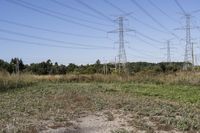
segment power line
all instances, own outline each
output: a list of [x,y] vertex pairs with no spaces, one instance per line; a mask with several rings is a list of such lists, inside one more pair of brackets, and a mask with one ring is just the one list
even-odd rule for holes
[[164,29],[166,29],[165,26],[164,26],[159,22],[147,11],[137,2],[135,0],[131,0],[131,2],[135,5],[141,10],[148,16],[157,24]]
[[[157,43],[164,43],[158,40],[148,36],[149,35],[146,35],[138,31],[135,31],[137,34],[147,39]],[[128,36],[134,36],[129,34],[128,34]]]
[[82,34],[69,33],[69,32],[60,31],[44,28],[38,27],[30,25],[20,23],[8,20],[0,19],[0,22],[6,23],[18,26],[27,28],[37,30],[48,32],[60,34],[65,35],[73,36],[77,37],[92,38],[101,39],[105,39],[106,37],[95,36]]
[[[137,53],[150,57],[148,56],[153,57],[153,55],[147,54],[146,53],[148,52],[140,49],[136,49],[129,46],[128,47],[129,49],[135,51],[133,52],[137,52]],[[149,51],[148,53],[150,53]],[[144,53],[141,53],[142,52]]]
[[[141,33],[138,34],[143,35],[141,36],[145,37],[153,41],[155,41],[155,39],[153,39]],[[26,7],[27,7],[27,6],[26,5]],[[31,9],[32,9],[32,8],[31,7]],[[38,11],[38,10],[37,9],[37,11]],[[30,26],[29,25],[29,27],[30,27]],[[45,30],[46,30],[46,29],[45,28]],[[48,31],[49,31],[49,30],[48,29]],[[53,30],[53,32],[54,32],[54,31]],[[157,40],[157,42],[158,42],[158,41]]]
[[70,9],[85,15],[99,19],[101,19],[101,20],[103,19],[97,16],[84,11],[79,9],[80,8],[77,8],[70,6],[65,3],[59,2],[61,1],[53,0],[48,0],[51,2],[63,7]]
[[181,5],[178,1],[179,0],[174,0],[176,4],[184,14],[187,14],[183,7]]
[[185,10],[179,2],[178,0],[174,0],[176,4],[183,13],[184,15],[193,14],[200,12],[200,9],[196,10],[193,11],[189,13],[185,11]]
[[108,4],[114,8],[118,10],[124,14],[127,12],[124,11],[120,8],[115,5],[111,2],[107,0],[104,0],[104,2]]
[[155,42],[159,43],[163,43],[161,41],[157,40],[146,35],[138,31],[135,32],[137,33],[141,36],[143,36],[143,37]]
[[137,38],[138,40],[143,42],[146,43],[146,44],[151,46],[157,49],[158,49],[160,48],[151,43],[143,39],[138,36],[135,36],[136,40]]
[[180,38],[175,34],[171,32],[162,24],[155,18],[147,11],[146,12],[146,8],[145,10],[138,2],[135,1],[137,0],[129,0],[141,10],[149,17],[158,25],[164,29],[164,30],[169,31],[167,32],[174,36],[178,39]]
[[[151,59],[153,58],[148,56],[146,57],[137,55],[130,53],[127,54],[130,55],[134,57],[136,57],[140,59]],[[154,57],[154,59],[160,59],[162,58]]]
[[112,26],[114,25],[110,25],[96,22],[90,21],[85,19],[79,18],[72,16],[59,12],[48,9],[43,7],[32,4],[33,3],[26,2],[22,0],[17,0],[23,3],[38,9],[43,9],[41,10],[47,11],[54,14],[62,16],[73,19],[80,21],[86,22],[92,24],[100,25],[107,26]]
[[[147,27],[156,31],[161,32],[166,34],[167,32],[161,30],[156,28],[149,24],[142,21],[135,17],[131,15],[130,16],[131,18],[139,23],[140,23]],[[124,14],[126,14],[126,12],[117,6],[113,4],[113,3],[108,0],[104,0],[104,2],[110,5],[110,6]]]
[[47,38],[41,37],[30,35],[25,34],[17,32],[7,30],[3,29],[0,29],[0,32],[11,34],[18,35],[18,36],[22,36],[26,37],[31,38],[42,40],[53,42],[65,44],[70,45],[74,45],[87,47],[98,48],[109,48],[111,47],[107,47],[99,46],[89,45],[77,43],[63,41],[51,39]]
[[180,22],[169,15],[163,10],[158,6],[151,0],[148,0],[149,3],[155,8],[159,11],[170,19],[175,22],[180,23]]
[[[0,40],[8,41],[15,42],[16,44],[16,42],[25,44],[30,45],[42,46],[49,47],[61,48],[72,49],[81,49],[85,50],[92,49],[100,50],[100,48],[93,48],[79,47],[73,47],[61,45],[56,45],[43,43],[35,42],[33,42],[21,40],[8,38],[0,37]],[[106,48],[107,50],[109,49],[107,48]]]
[[80,0],[75,0],[75,1],[84,6],[90,10],[101,16],[110,21],[112,22],[114,21],[103,13],[92,7],[86,3]]
[[190,12],[193,14],[194,13],[199,13],[200,11],[200,9]]
[[92,29],[98,31],[107,32],[105,30],[94,27],[80,23],[75,21],[64,18],[61,17],[50,13],[45,11],[40,10],[36,8],[29,6],[28,6],[25,4],[12,0],[6,0],[6,1],[16,5],[19,5],[20,6],[28,9],[39,13],[45,15],[55,18],[56,18],[65,22],[66,22],[78,25],[84,27],[88,27],[86,28]]

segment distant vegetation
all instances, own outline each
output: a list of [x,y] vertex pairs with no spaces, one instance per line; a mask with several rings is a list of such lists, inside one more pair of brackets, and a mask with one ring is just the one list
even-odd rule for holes
[[[102,64],[99,59],[93,64],[82,65],[78,65],[71,63],[68,65],[60,65],[56,62],[54,63],[53,64],[51,60],[44,61],[40,63],[33,63],[29,65],[25,65],[21,59],[15,58],[9,62],[3,61],[5,60],[0,60],[0,70],[6,71],[10,73],[10,74],[15,73],[16,73],[16,69],[17,61],[19,65],[19,69],[20,73],[28,73],[40,75],[51,75],[78,74],[103,74],[104,72],[103,68],[105,64]],[[127,63],[129,74],[132,75],[136,73],[142,72],[149,73],[163,73],[176,72],[182,70],[183,66],[183,62],[163,63],[157,63],[137,62],[130,62],[128,63]],[[115,64],[109,63],[107,65],[107,74],[111,74],[116,73],[115,68]]]
[[[121,82],[149,83],[164,84],[175,84],[196,85],[200,85],[200,76],[196,70],[196,74],[192,71],[182,71],[183,63],[179,62],[169,63],[159,63],[135,62],[129,63],[127,64],[129,72],[129,75],[119,75],[115,68],[115,64],[110,64],[112,63],[107,64],[107,75],[105,75],[105,64],[102,64],[99,59],[93,64],[82,65],[78,65],[71,63],[68,65],[60,65],[57,63],[53,63],[49,60],[39,63],[33,63],[29,65],[24,64],[22,60],[17,58],[15,58],[8,62],[0,60],[0,91],[10,90],[13,89],[28,86],[45,81],[46,82],[102,82],[106,83]],[[19,74],[20,75],[16,74],[17,68],[16,70],[17,63],[19,67]],[[198,66],[194,69],[198,70]]]

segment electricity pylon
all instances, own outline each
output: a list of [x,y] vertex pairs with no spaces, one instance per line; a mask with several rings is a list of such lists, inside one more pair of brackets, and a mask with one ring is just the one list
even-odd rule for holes
[[192,62],[193,68],[195,66],[196,62],[196,58],[195,55],[196,57],[195,52],[194,46],[196,43],[195,42],[191,42],[192,52]]
[[16,62],[16,74],[19,75],[19,59],[17,59]]
[[185,49],[184,64],[184,69],[188,69],[189,65],[189,63],[192,63],[192,51],[191,36],[191,27],[190,23],[191,19],[191,15],[190,14],[186,14],[185,16],[186,20],[186,28],[185,26],[186,32],[186,44]]
[[185,23],[186,23],[185,27],[177,29],[180,30],[185,30],[186,35],[185,38],[186,36],[185,41],[185,49],[184,60],[184,64],[183,69],[186,70],[190,67],[191,67],[191,63],[193,67],[194,65],[194,59],[193,48],[192,44],[193,45],[191,41],[191,29],[194,29],[198,27],[191,27],[191,14],[187,14],[189,13],[185,14],[184,15],[185,19]]
[[118,59],[118,63],[117,65],[118,73],[123,73],[127,74],[128,73],[127,66],[127,58],[126,54],[124,37],[124,32],[132,31],[134,30],[126,29],[124,27],[124,16],[120,16],[115,20],[118,22],[119,28],[116,30],[108,32],[109,33],[119,33],[119,42],[118,57],[117,55]]
[[168,39],[167,44],[167,62],[170,63],[171,63],[171,50],[170,41]]
[[167,46],[163,48],[160,48],[166,50],[166,56],[167,54],[166,61],[167,63],[171,63],[172,61],[171,57],[172,49],[172,48],[176,48],[174,47],[172,47],[171,44],[171,40],[167,40],[166,45],[167,43]]
[[107,75],[108,73],[108,65],[106,60],[105,63],[103,65],[103,71],[104,75]]
[[192,62],[193,68],[195,66],[195,62],[194,53],[194,43],[192,41],[191,45],[192,49]]

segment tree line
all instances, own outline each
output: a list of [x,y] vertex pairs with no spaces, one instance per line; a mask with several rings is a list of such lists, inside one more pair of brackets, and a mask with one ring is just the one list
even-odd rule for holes
[[[0,70],[6,71],[12,74],[13,73],[17,73],[18,71],[21,73],[29,73],[41,75],[49,75],[66,74],[70,73],[79,74],[97,74],[95,73],[104,74],[106,70],[107,75],[108,74],[117,73],[117,69],[114,67],[118,65],[116,64],[110,63],[106,64],[106,68],[105,65],[99,60],[98,60],[93,64],[81,65],[77,65],[73,63],[71,63],[67,65],[60,64],[60,66],[57,62],[53,63],[49,58],[49,60],[38,63],[24,64],[22,59],[17,58],[13,58],[10,62],[6,62],[6,61],[0,59]],[[175,72],[183,69],[183,62],[177,62],[167,63],[163,62],[159,63],[137,62],[129,62],[128,64],[127,62],[128,74],[132,74],[140,72],[151,72],[158,73]]]

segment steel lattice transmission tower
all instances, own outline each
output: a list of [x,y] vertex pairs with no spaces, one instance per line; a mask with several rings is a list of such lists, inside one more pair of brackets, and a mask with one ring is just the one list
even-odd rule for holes
[[19,59],[17,57],[16,62],[15,68],[16,70],[16,74],[19,75]]
[[127,59],[125,47],[124,34],[124,33],[129,31],[133,31],[134,30],[126,29],[124,27],[124,16],[121,16],[117,18],[116,21],[118,22],[119,28],[116,30],[108,32],[109,33],[118,33],[119,35],[119,46],[117,58],[117,68],[119,73],[126,73],[127,75],[128,71],[127,64]]
[[126,66],[127,60],[125,48],[124,43],[124,23],[123,25],[124,18],[122,17],[117,18],[119,19],[119,46],[118,61],[118,66],[119,64],[118,68],[120,73],[123,69],[124,72],[127,72],[127,70]]
[[[188,69],[188,68],[190,65],[190,63],[193,63],[192,51],[193,51],[191,40],[191,25],[190,23],[191,19],[191,15],[189,14],[185,14],[186,22],[186,28],[185,26],[186,34],[186,43],[185,48],[184,63],[184,69]],[[195,64],[191,64],[193,65]]]
[[166,50],[166,54],[164,54],[168,57],[166,57],[166,61],[167,63],[171,63],[172,62],[171,57],[172,48],[173,48],[175,47],[171,47],[171,42],[172,41],[168,40],[166,42],[166,47],[162,48],[160,48]]
[[191,41],[192,40],[191,37],[191,29],[195,29],[198,27],[191,27],[191,14],[185,13],[187,14],[184,14],[185,19],[185,23],[186,23],[185,27],[181,28],[178,28],[178,30],[185,30],[185,35],[186,33],[185,40],[185,49],[184,60],[184,64],[183,69],[186,70],[190,67],[192,66],[190,65],[194,66],[194,60],[193,49],[193,45]]
[[167,44],[167,62],[170,63],[171,63],[171,50],[170,41],[168,39]]

